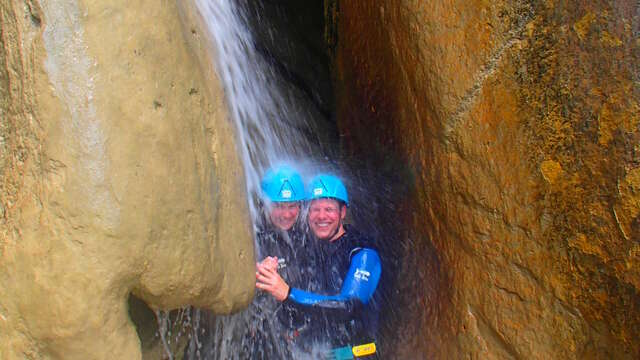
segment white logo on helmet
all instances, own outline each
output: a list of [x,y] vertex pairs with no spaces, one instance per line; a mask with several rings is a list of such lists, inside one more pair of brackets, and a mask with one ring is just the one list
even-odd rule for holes
[[315,188],[313,192],[315,196],[318,196],[323,194],[323,189],[321,188]]
[[282,198],[287,198],[287,199],[292,197],[292,191],[290,190],[282,190],[281,194]]

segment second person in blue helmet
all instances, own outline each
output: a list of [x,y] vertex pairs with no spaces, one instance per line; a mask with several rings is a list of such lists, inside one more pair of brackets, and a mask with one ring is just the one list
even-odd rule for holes
[[[306,197],[305,187],[301,176],[296,170],[287,165],[281,165],[268,170],[262,178],[261,185],[263,196],[264,219],[257,236],[260,253],[267,255],[276,255],[284,247],[293,253],[300,244],[294,244],[294,238],[301,236],[298,222],[303,202]],[[286,267],[286,258],[279,256],[280,267]]]
[[[306,283],[304,268],[301,264],[306,260],[304,243],[305,239],[299,220],[303,202],[306,198],[304,183],[301,176],[292,166],[280,165],[267,170],[261,181],[263,218],[256,236],[259,262],[258,266],[265,267],[280,273],[283,279],[294,284]],[[263,359],[290,358],[291,337],[296,329],[304,327],[305,317],[298,309],[275,301],[264,293],[258,293],[252,306],[258,324],[257,328],[252,330],[252,339],[245,341],[243,345],[253,345],[243,351],[248,359]]]
[[329,342],[331,347],[353,346],[374,341],[376,336],[378,313],[375,294],[382,271],[379,255],[372,241],[344,222],[349,202],[346,188],[340,179],[330,174],[320,174],[313,178],[307,187],[309,206],[307,221],[310,232],[313,238],[308,247],[306,254],[310,259],[313,274],[300,286],[288,281],[271,268],[259,265],[256,286],[268,292],[276,299],[286,304],[292,304],[310,316],[313,330],[311,338],[315,342]]

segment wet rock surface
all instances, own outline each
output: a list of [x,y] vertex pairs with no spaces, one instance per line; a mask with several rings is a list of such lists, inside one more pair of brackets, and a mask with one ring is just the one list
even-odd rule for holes
[[237,157],[221,89],[207,58],[207,43],[188,4],[141,1],[8,1],[0,2],[2,32],[0,54],[0,259],[0,359],[140,359],[140,342],[127,313],[127,300],[131,291],[154,309],[169,309],[189,304],[227,314],[248,305],[254,291],[253,247],[240,162]]
[[330,2],[334,21],[327,31],[333,48],[338,120],[347,152],[355,158],[367,158],[369,168],[407,184],[393,196],[396,210],[404,221],[401,237],[408,239],[393,303],[400,311],[394,312],[396,327],[385,334],[396,358],[633,359],[640,357],[640,345],[635,340],[640,334],[640,193],[639,183],[640,155],[640,6],[634,1],[575,2],[475,1],[402,1],[354,2]]

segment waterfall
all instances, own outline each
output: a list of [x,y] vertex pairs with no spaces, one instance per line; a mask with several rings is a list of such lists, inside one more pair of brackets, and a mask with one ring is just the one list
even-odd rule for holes
[[212,40],[217,70],[224,87],[231,118],[235,125],[240,154],[243,162],[251,215],[255,226],[260,218],[258,212],[258,200],[260,193],[260,179],[265,170],[274,164],[284,162],[297,163],[319,153],[318,147],[307,139],[305,133],[313,133],[311,114],[293,99],[293,89],[280,79],[279,75],[263,58],[256,50],[253,37],[248,27],[248,19],[245,8],[239,3],[233,0],[196,0],[197,8],[203,17]]
[[[246,6],[234,0],[195,0],[196,6],[202,17],[212,40],[213,58],[217,61],[215,65],[224,88],[231,119],[235,124],[238,148],[243,163],[250,209],[254,230],[258,230],[261,221],[260,200],[260,178],[267,168],[279,163],[295,164],[303,176],[310,175],[312,170],[318,171],[320,160],[325,158],[317,141],[310,141],[309,136],[316,133],[314,116],[308,108],[308,104],[300,103],[295,89],[285,81],[256,48],[252,34],[249,29],[249,21]],[[200,339],[193,335],[187,352],[190,359],[236,359],[243,355],[262,351],[259,346],[238,341],[239,334],[248,331],[260,332],[264,338],[282,335],[279,326],[263,307],[254,304],[242,313],[228,316],[203,316],[199,329],[195,329],[191,334],[200,335]],[[261,254],[256,242],[258,259],[267,254]]]

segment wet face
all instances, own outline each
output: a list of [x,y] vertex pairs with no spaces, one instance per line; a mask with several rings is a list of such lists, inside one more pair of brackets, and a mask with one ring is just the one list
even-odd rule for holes
[[341,205],[337,200],[331,199],[316,199],[311,202],[309,209],[308,221],[309,226],[315,237],[319,239],[332,241],[338,239],[344,232],[342,221],[346,215],[346,207]]
[[281,230],[286,231],[292,228],[296,221],[298,217],[300,210],[300,202],[275,202],[271,204],[270,213],[270,219],[274,226]]

